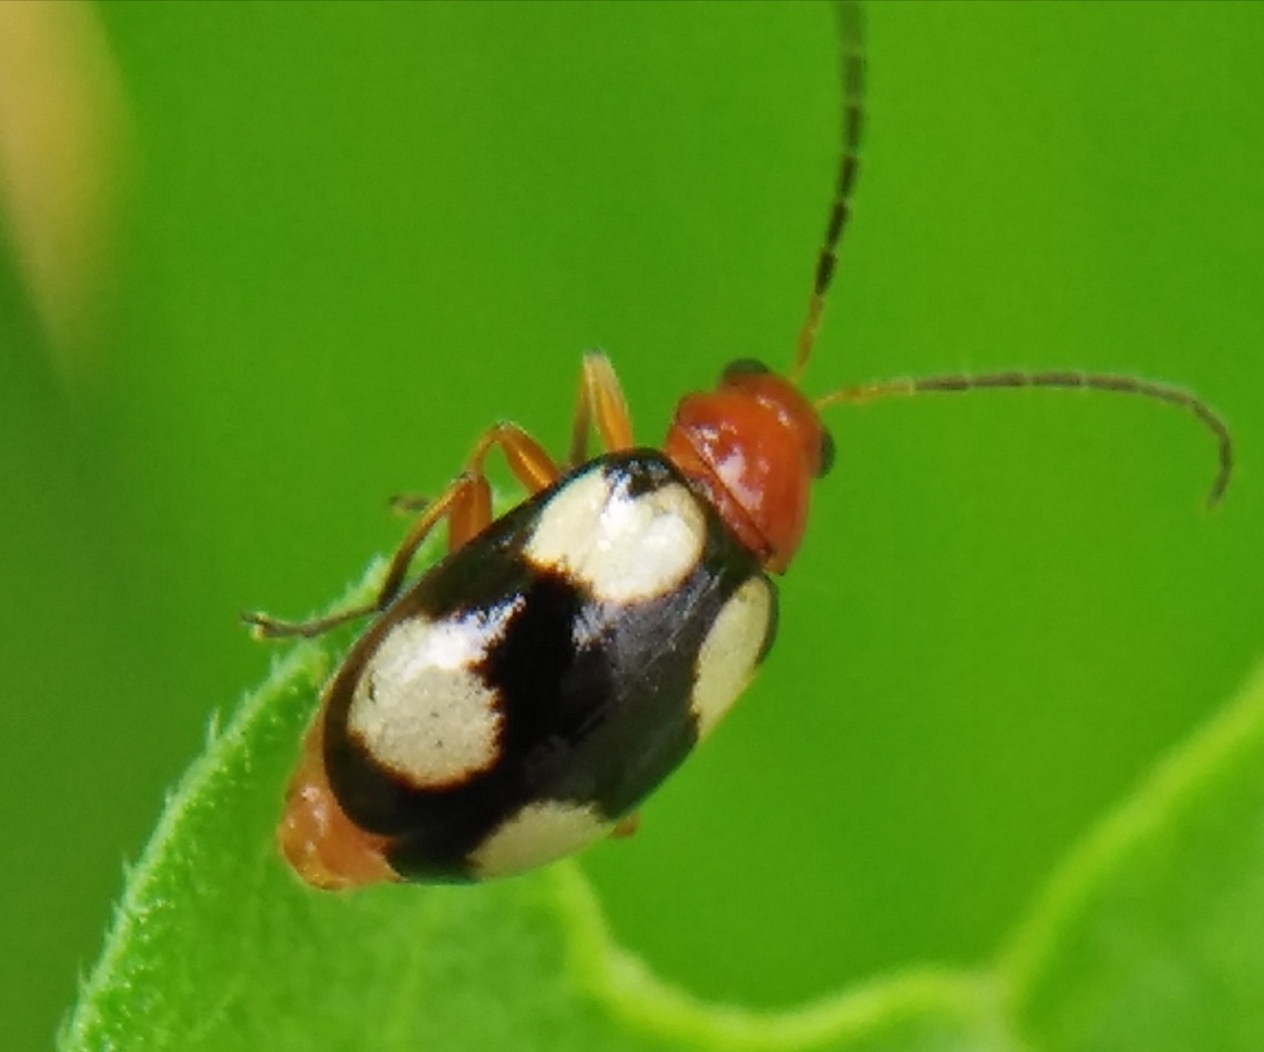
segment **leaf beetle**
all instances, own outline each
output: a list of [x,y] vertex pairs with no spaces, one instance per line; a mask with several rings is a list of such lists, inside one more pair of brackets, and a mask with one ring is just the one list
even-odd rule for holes
[[[260,636],[315,635],[353,618],[374,617],[326,686],[289,788],[278,834],[281,851],[300,877],[319,888],[341,889],[382,881],[474,881],[518,873],[575,852],[603,835],[632,831],[637,807],[717,724],[744,689],[773,643],[778,608],[773,575],[787,571],[804,536],[812,484],[831,468],[834,444],[819,415],[823,407],[890,396],[1000,388],[1083,388],[1139,395],[1189,409],[1211,430],[1219,443],[1219,468],[1208,499],[1216,503],[1228,482],[1233,452],[1227,426],[1201,399],[1182,389],[1137,377],[1068,371],[955,374],[857,384],[811,399],[797,385],[810,357],[850,213],[862,135],[865,61],[860,7],[848,2],[839,6],[843,115],[838,177],[793,366],[784,376],[751,359],[725,367],[714,390],[684,395],[660,449],[636,445],[626,402],[611,362],[598,351],[584,355],[570,448],[561,464],[517,424],[501,422],[484,431],[457,478],[424,507],[392,558],[375,601],[319,620],[290,624],[259,613],[244,616]],[[484,463],[498,450],[528,497],[496,518]],[[414,581],[407,580],[410,563],[423,540],[446,522],[449,552]],[[594,432],[602,452],[589,456]]]

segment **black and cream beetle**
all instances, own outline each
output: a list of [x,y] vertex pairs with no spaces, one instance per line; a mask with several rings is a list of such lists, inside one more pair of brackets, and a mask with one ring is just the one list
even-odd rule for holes
[[[858,170],[865,66],[859,8],[840,6],[843,85],[843,147],[834,196],[793,368],[784,377],[749,359],[725,368],[716,389],[684,396],[661,449],[637,447],[616,374],[602,353],[585,355],[569,454],[561,467],[522,428],[501,422],[482,434],[462,473],[425,508],[394,555],[375,603],[299,625],[247,614],[261,636],[314,635],[349,619],[377,615],[326,686],[290,785],[278,836],[282,852],[299,875],[318,888],[345,888],[380,881],[471,881],[517,873],[570,854],[606,834],[631,830],[637,806],[716,725],[743,690],[773,642],[777,593],[769,574],[786,571],[805,532],[811,483],[828,471],[834,448],[818,414],[822,406],[894,395],[1004,387],[1070,387],[1131,393],[1176,404],[1194,412],[1218,439],[1220,463],[1209,499],[1216,502],[1227,484],[1232,461],[1228,428],[1199,398],[1178,388],[1133,377],[1067,371],[940,376],[859,384],[810,400],[796,386],[813,346]],[[505,515],[494,519],[484,460],[494,448],[500,451],[529,496]],[[405,580],[417,547],[442,521],[447,523],[449,554],[412,583]],[[604,452],[588,457],[592,430]]]

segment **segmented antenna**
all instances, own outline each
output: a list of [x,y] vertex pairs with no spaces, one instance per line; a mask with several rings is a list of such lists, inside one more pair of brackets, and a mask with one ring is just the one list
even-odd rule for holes
[[[1233,441],[1225,421],[1197,395],[1172,385],[1133,376],[1065,370],[1052,370],[1035,372],[1007,371],[976,374],[943,374],[926,377],[873,381],[845,387],[815,400],[817,408],[841,402],[857,403],[898,395],[1005,388],[1033,388],[1088,389],[1135,395],[1183,407],[1193,413],[1212,433],[1218,443],[1218,469],[1206,499],[1209,507],[1218,503],[1227,488],[1233,468]],[[807,314],[799,333],[796,357],[790,378],[797,383],[805,369],[819,329],[827,295],[835,272],[840,244],[850,215],[850,200],[860,168],[860,148],[863,134],[866,67],[863,15],[859,0],[839,0],[836,6],[840,37],[843,105],[842,146],[835,191],[817,263]]]
[[1171,385],[1126,375],[1059,370],[1035,372],[1008,371],[973,375],[951,374],[868,382],[845,387],[820,398],[815,403],[818,408],[841,402],[858,403],[891,396],[938,392],[959,392],[992,388],[1074,388],[1107,391],[1141,396],[1182,407],[1192,412],[1214,435],[1218,444],[1218,469],[1207,497],[1208,507],[1218,504],[1229,482],[1233,465],[1232,439],[1226,422],[1200,398],[1188,391]]
[[795,362],[789,377],[797,382],[805,369],[820,326],[826,298],[835,272],[838,250],[850,213],[850,199],[859,171],[864,112],[865,68],[863,11],[856,0],[844,0],[837,4],[841,55],[842,93],[842,147],[835,191],[822,244],[818,255],[813,286],[806,317],[799,332]]

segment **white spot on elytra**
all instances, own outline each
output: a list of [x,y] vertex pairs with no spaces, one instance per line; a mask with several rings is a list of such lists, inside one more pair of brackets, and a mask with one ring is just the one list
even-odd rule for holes
[[753,675],[770,626],[773,607],[771,587],[762,577],[756,576],[744,583],[728,600],[713,624],[698,654],[691,704],[698,728],[699,739],[705,738],[743,692]]
[[497,695],[472,667],[482,660],[488,648],[502,636],[518,605],[505,604],[498,608],[435,621],[418,615],[399,622],[382,639],[358,680],[348,712],[348,732],[359,738],[373,759],[419,788],[435,788],[450,785],[491,767],[497,759],[501,714],[496,710]]
[[588,588],[599,601],[621,602],[658,597],[676,587],[696,566],[706,541],[706,519],[697,498],[682,484],[673,482],[634,496],[597,469],[581,475],[557,492],[542,510],[539,521],[523,554],[537,566],[561,571]]
[[609,833],[613,824],[603,819],[591,805],[553,801],[542,801],[525,806],[498,827],[468,858],[469,869],[477,878],[484,879],[516,874],[567,856]]

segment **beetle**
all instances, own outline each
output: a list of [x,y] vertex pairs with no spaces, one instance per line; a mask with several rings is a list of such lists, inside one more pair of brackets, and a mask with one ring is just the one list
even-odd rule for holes
[[[787,571],[805,534],[811,486],[831,468],[834,443],[819,414],[826,406],[891,396],[997,388],[1083,388],[1139,395],[1189,409],[1212,431],[1219,445],[1219,467],[1208,500],[1218,502],[1230,477],[1233,447],[1227,426],[1200,398],[1178,387],[1130,376],[1066,371],[955,374],[862,383],[811,400],[798,386],[813,347],[850,213],[862,135],[865,62],[860,8],[840,6],[843,119],[839,171],[792,367],[784,375],[748,358],[726,366],[715,389],[683,396],[661,448],[637,446],[619,380],[608,358],[596,351],[584,355],[569,453],[561,465],[520,426],[501,421],[482,433],[461,473],[432,501],[414,505],[420,513],[389,563],[377,597],[366,605],[302,624],[244,614],[260,636],[316,635],[354,618],[375,617],[325,687],[288,790],[277,839],[285,859],[310,885],[337,890],[381,881],[475,881],[518,873],[575,852],[603,835],[631,832],[639,804],[708,735],[746,686],[772,645],[778,612],[774,575]],[[503,455],[527,498],[496,519],[485,467],[493,450]],[[447,555],[412,582],[406,578],[418,547],[442,523],[448,528]],[[594,431],[602,452],[588,453]]]

